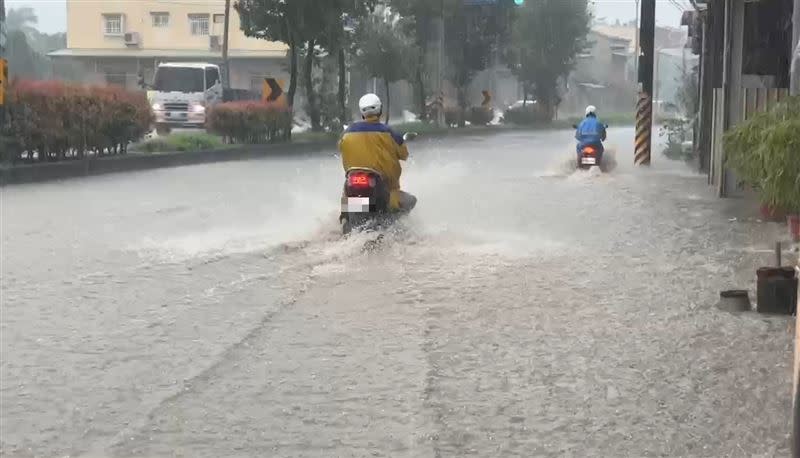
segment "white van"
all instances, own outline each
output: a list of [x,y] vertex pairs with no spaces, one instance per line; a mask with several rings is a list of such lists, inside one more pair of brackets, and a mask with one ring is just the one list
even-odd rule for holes
[[211,63],[185,63],[160,63],[156,70],[150,93],[150,100],[156,120],[156,128],[159,133],[167,133],[173,127],[185,127],[204,128],[206,119],[206,110],[215,104],[221,102],[223,97],[223,88],[221,80],[221,74],[219,66]]

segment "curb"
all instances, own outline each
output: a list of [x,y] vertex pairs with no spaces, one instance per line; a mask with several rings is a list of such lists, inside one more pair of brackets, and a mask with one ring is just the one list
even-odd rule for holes
[[[123,155],[48,163],[26,164],[0,168],[0,187],[10,185],[36,183],[117,173],[140,171],[219,162],[260,159],[271,157],[316,154],[336,148],[336,139],[322,141],[249,145],[240,145],[229,148],[188,152],[142,153],[131,153]],[[445,138],[477,136],[491,136],[507,133],[528,131],[532,132],[550,128],[546,126],[539,128],[527,126],[486,126],[467,128],[453,128],[421,134],[423,139],[433,141]]]
[[108,174],[148,170],[218,162],[259,159],[269,157],[320,153],[335,146],[335,142],[319,142],[248,145],[237,146],[232,148],[185,152],[152,153],[154,154],[134,153],[109,157],[92,157],[82,160],[12,166],[0,169],[0,186],[43,182]]

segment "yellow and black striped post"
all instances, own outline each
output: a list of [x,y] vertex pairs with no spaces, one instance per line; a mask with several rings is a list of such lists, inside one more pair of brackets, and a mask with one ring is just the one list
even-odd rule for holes
[[634,163],[638,166],[649,166],[651,162],[653,107],[655,24],[655,0],[642,0],[641,4],[640,43],[641,48],[639,52],[638,68],[640,89],[636,110],[635,150]]
[[651,160],[652,128],[652,98],[647,92],[641,92],[638,99],[636,115],[635,148],[635,154],[634,159],[635,165],[650,165]]

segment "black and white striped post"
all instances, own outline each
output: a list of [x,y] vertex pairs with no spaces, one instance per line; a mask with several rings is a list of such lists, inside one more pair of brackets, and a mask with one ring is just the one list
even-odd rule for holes
[[640,43],[640,53],[638,63],[639,86],[640,90],[636,110],[635,154],[634,159],[635,165],[644,166],[649,166],[651,161],[653,114],[654,58],[655,42],[655,0],[642,0],[641,4]]

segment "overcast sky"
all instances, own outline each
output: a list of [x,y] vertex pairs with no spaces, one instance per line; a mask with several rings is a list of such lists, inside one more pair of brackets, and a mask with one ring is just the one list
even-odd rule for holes
[[[66,31],[66,0],[6,0],[6,7],[10,9],[23,6],[30,6],[34,8],[39,18],[39,28],[44,32],[52,33],[53,32]],[[636,0],[594,0],[595,8],[595,13],[598,18],[605,18],[613,22],[617,19],[623,22],[635,19],[636,15]],[[668,26],[679,26],[681,12],[680,8],[686,8],[690,5],[688,0],[657,0],[657,24]],[[217,3],[221,0],[208,0]]]

